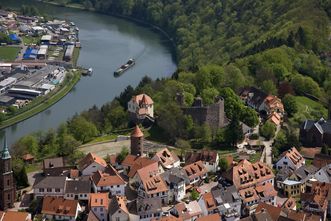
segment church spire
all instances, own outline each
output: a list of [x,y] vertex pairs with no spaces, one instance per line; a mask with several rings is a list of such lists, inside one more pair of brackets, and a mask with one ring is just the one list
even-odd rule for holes
[[7,144],[6,139],[6,135],[4,135],[4,143],[3,150],[1,155],[1,159],[9,159],[11,158]]

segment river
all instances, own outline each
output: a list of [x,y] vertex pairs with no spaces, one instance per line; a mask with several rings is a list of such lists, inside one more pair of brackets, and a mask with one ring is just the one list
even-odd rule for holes
[[[36,6],[40,12],[55,16],[62,19],[67,19],[72,21],[79,27],[80,31],[79,35],[82,46],[79,59],[78,64],[85,67],[93,67],[94,72],[91,77],[83,77],[71,92],[60,101],[44,111],[24,121],[5,129],[8,145],[12,144],[24,135],[39,131],[46,131],[52,128],[56,128],[75,114],[87,109],[95,105],[100,106],[105,103],[111,101],[114,97],[118,95],[129,85],[136,86],[143,76],[148,76],[154,79],[170,76],[176,69],[176,64],[174,56],[174,49],[170,41],[159,33],[157,33],[149,28],[126,20],[100,14],[73,9],[53,6],[31,0],[0,0],[0,5],[3,7],[19,8],[22,4],[31,4]],[[136,58],[136,65],[118,78],[114,78],[113,73],[119,66],[127,61],[131,57]]]

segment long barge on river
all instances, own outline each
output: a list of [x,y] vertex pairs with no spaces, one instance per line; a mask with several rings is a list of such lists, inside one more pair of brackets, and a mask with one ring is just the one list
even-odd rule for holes
[[133,59],[129,59],[126,64],[121,65],[121,67],[114,72],[114,76],[116,77],[121,75],[122,74],[130,68],[135,65],[135,60]]

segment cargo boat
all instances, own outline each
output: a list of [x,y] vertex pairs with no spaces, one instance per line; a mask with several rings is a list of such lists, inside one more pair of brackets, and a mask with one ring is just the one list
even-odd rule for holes
[[126,64],[124,64],[118,69],[114,72],[114,76],[119,76],[124,73],[124,72],[130,68],[134,65],[135,65],[135,60],[133,59],[129,59]]

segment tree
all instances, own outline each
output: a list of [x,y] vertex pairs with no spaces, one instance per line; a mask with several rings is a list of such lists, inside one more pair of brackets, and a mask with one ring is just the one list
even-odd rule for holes
[[298,107],[295,97],[292,95],[288,94],[282,99],[283,105],[284,103],[284,108],[288,115],[291,117],[298,111]]
[[120,153],[117,157],[117,160],[121,163],[126,157],[129,153],[129,152],[128,148],[124,147],[120,150],[122,151]]
[[269,140],[275,136],[276,128],[276,126],[272,123],[270,121],[266,121],[262,127],[260,127],[260,135],[264,137]]
[[224,158],[220,158],[219,163],[219,165],[221,172],[225,172],[229,169],[229,165],[226,159]]
[[259,122],[259,120],[258,115],[256,111],[249,107],[243,107],[240,114],[240,119],[242,119],[243,123],[250,127],[255,127]]
[[75,139],[83,142],[84,143],[90,140],[98,134],[98,132],[96,126],[92,123],[88,121],[83,117],[79,116],[76,116],[72,118],[73,119],[69,122],[68,127],[70,132],[74,137]]
[[193,200],[197,200],[199,198],[199,194],[197,190],[195,189],[193,189],[191,193],[191,199]]
[[217,97],[219,93],[217,89],[210,87],[212,88],[208,88],[204,89],[203,90],[201,94],[203,101],[205,105],[213,104],[215,102],[215,98]]
[[272,80],[266,80],[262,82],[261,88],[265,93],[270,94],[276,95],[277,94],[277,90],[276,86]]
[[230,123],[225,132],[225,139],[227,143],[234,147],[236,146],[239,141],[243,139],[243,134],[241,126],[239,121],[237,115],[233,115],[235,116],[232,118]]

